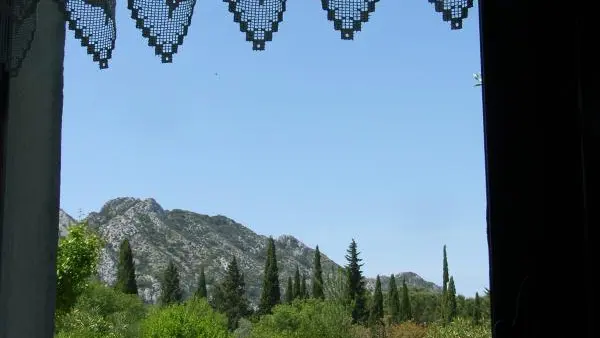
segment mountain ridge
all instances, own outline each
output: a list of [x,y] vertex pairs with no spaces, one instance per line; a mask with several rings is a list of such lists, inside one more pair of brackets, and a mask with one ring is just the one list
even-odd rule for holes
[[[127,237],[130,241],[134,255],[139,293],[143,300],[150,303],[156,302],[160,289],[160,279],[162,271],[169,260],[173,260],[179,268],[182,287],[186,295],[193,293],[199,276],[200,265],[204,265],[209,290],[215,282],[224,276],[225,267],[234,254],[245,277],[249,301],[254,305],[258,303],[266,253],[266,243],[268,236],[257,234],[249,228],[223,215],[211,216],[180,209],[165,210],[154,198],[141,199],[130,197],[119,197],[107,201],[98,212],[91,212],[84,220],[106,240],[106,246],[102,251],[98,272],[101,280],[108,284],[114,284],[120,242]],[[314,250],[292,235],[285,234],[274,238],[277,250],[281,285],[283,289],[288,276],[292,276],[297,266],[310,284],[310,280]],[[414,272],[404,272],[395,275],[399,279],[405,278],[408,286],[439,292],[441,288],[434,283],[426,281]],[[61,209],[59,213],[59,228],[61,236],[65,235],[68,227],[77,221]],[[341,266],[330,259],[322,252],[322,262],[324,274]],[[366,278],[367,289],[374,289],[374,278]],[[390,277],[381,275],[382,285],[386,289]]]

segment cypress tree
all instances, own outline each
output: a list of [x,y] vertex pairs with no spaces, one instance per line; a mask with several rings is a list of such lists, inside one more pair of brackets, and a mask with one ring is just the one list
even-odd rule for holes
[[324,291],[323,276],[322,268],[321,263],[321,257],[320,250],[317,244],[315,252],[313,265],[312,290],[312,294],[313,298],[320,299],[325,299]]
[[306,283],[306,279],[304,275],[302,275],[301,283],[300,288],[300,298],[303,299],[307,299],[311,296],[309,296],[309,292]]
[[178,270],[173,261],[169,261],[168,265],[164,272],[163,279],[159,301],[161,305],[168,305],[174,303],[178,303],[182,301],[183,297],[182,291],[180,287],[180,281],[179,277]]
[[200,270],[200,274],[197,289],[195,295],[197,297],[206,299],[207,297],[207,293],[206,280],[205,275],[204,266],[201,266]]
[[285,293],[285,300],[287,304],[289,304],[293,302],[294,298],[294,292],[292,278],[290,277],[288,277],[287,283],[287,287]]
[[296,299],[301,297],[301,285],[300,274],[298,266],[296,266],[296,268],[294,276],[293,295],[293,298]]
[[115,285],[115,289],[122,292],[126,294],[138,294],[137,285],[135,277],[135,269],[132,252],[128,239],[126,239],[121,242],[119,253],[119,261],[117,271],[117,280]]
[[452,321],[457,315],[457,309],[456,290],[454,280],[452,276],[451,276],[449,280],[449,284],[447,292],[448,292],[447,302],[448,306],[448,321]]
[[390,277],[388,298],[389,314],[393,323],[399,323],[400,319],[400,301],[399,294],[396,283],[394,273]]
[[479,325],[481,322],[481,300],[479,296],[478,292],[476,292],[475,297],[473,313],[473,322],[475,325]]
[[361,269],[362,265],[359,263],[363,260],[358,257],[360,253],[358,252],[355,240],[353,239],[347,251],[347,255],[345,257],[348,263],[346,268],[347,270],[347,283],[348,287],[347,292],[347,300],[353,304],[352,311],[353,323],[364,323],[368,318],[368,313],[365,294],[366,290],[364,284],[364,280]]
[[406,321],[412,319],[412,309],[409,296],[407,285],[405,279],[403,279],[403,290],[401,308],[401,321]]
[[267,248],[267,256],[266,260],[262,292],[259,305],[259,312],[262,314],[270,314],[273,307],[281,302],[281,294],[278,273],[274,239],[269,236]]
[[379,275],[377,275],[375,288],[373,296],[372,305],[370,313],[370,323],[373,324],[381,322],[384,313],[383,306],[383,297],[381,283]]
[[443,247],[443,272],[442,293],[441,297],[440,314],[445,323],[449,321],[449,313],[448,294],[448,290],[449,276],[447,256],[446,244]]

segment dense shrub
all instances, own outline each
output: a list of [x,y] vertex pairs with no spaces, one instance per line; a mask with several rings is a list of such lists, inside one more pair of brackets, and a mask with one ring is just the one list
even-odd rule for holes
[[492,338],[491,330],[491,326],[488,321],[480,325],[474,325],[470,319],[461,318],[459,317],[452,322],[446,325],[436,324],[433,325],[428,328],[426,338]]
[[388,333],[386,337],[391,338],[426,338],[427,330],[425,326],[411,322],[405,322],[400,324],[390,326],[387,331]]
[[156,308],[141,322],[141,338],[230,338],[231,336],[227,329],[227,320],[224,315],[214,312],[206,300],[198,298],[192,298],[187,303],[171,305],[161,308]]
[[251,337],[254,338],[347,338],[352,336],[352,318],[346,309],[341,305],[333,302],[310,299],[308,300],[297,300],[289,305],[279,305],[274,308],[272,314],[262,317],[260,321],[253,326]]
[[128,295],[121,293],[98,282],[91,282],[89,286],[80,296],[71,311],[64,315],[58,317],[56,323],[57,337],[64,338],[70,337],[93,338],[97,337],[110,338],[129,338],[138,337],[138,324],[145,314],[144,305],[136,295]]

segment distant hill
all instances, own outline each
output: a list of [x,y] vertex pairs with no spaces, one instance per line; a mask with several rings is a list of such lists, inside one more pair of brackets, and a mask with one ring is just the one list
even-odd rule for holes
[[[228,262],[234,254],[245,277],[249,299],[255,306],[258,302],[266,253],[266,236],[257,234],[248,228],[224,216],[209,216],[183,210],[165,210],[153,199],[141,199],[126,197],[109,200],[99,211],[90,213],[87,218],[89,225],[100,233],[108,243],[103,251],[99,270],[100,278],[109,285],[115,281],[116,265],[120,242],[127,237],[130,241],[134,255],[140,296],[147,302],[156,302],[159,293],[161,272],[171,258],[179,267],[182,287],[185,293],[189,294],[195,291],[200,266],[204,265],[209,287],[223,276]],[[293,236],[285,235],[275,239],[282,288],[288,276],[293,276],[296,266],[308,277],[311,273],[314,249],[307,246]],[[438,292],[441,288],[433,283],[424,280],[415,273],[405,272],[397,275],[400,282],[404,277],[409,286]],[[67,227],[76,221],[61,209],[59,227],[62,236],[66,233]],[[322,252],[322,262],[324,273],[340,267]],[[382,275],[382,287],[386,290],[390,278]],[[367,287],[374,288],[374,279],[368,278]]]

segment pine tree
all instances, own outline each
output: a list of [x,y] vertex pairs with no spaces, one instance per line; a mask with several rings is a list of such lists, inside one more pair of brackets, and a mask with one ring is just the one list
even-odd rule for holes
[[399,294],[396,283],[394,273],[390,277],[388,298],[389,314],[393,323],[400,323],[400,301]]
[[320,299],[325,299],[324,290],[324,286],[322,269],[321,262],[321,257],[320,250],[317,244],[315,252],[313,265],[312,290],[312,294],[313,298]]
[[377,275],[375,288],[373,296],[372,304],[370,314],[370,323],[373,324],[380,323],[383,317],[384,312],[383,305],[383,297],[381,283],[379,275]]
[[453,320],[457,315],[457,309],[456,290],[454,280],[452,276],[451,276],[449,280],[447,294],[448,294],[447,298],[448,310],[448,320],[449,322]]
[[200,274],[197,289],[195,295],[197,297],[206,299],[207,297],[207,293],[206,280],[205,275],[204,266],[201,266],[200,270]]
[[292,278],[290,277],[288,277],[287,283],[287,287],[285,293],[285,300],[287,304],[291,304],[293,302],[294,298],[294,292]]
[[357,250],[357,245],[354,239],[353,239],[347,251],[347,255],[345,257],[347,260],[347,283],[348,287],[346,299],[353,304],[352,313],[353,322],[358,323],[364,323],[368,318],[368,313],[365,294],[366,291],[364,283],[364,279],[361,270],[362,264],[359,263],[363,260],[358,257],[360,253]]
[[224,279],[220,284],[215,286],[213,293],[212,306],[218,311],[222,313],[227,317],[228,327],[231,330],[235,330],[238,325],[239,319],[249,314],[249,305],[246,296],[244,277],[243,273],[240,273],[236,258],[234,256],[227,267]]
[[473,314],[473,322],[475,325],[479,325],[481,322],[481,300],[479,296],[478,292],[476,292],[474,304]]
[[180,281],[179,277],[178,270],[173,261],[170,261],[167,267],[164,272],[163,279],[159,301],[161,305],[168,305],[174,303],[178,303],[182,301],[183,297],[182,291],[180,287]]
[[272,308],[281,302],[281,294],[278,273],[275,244],[273,238],[269,236],[267,248],[267,256],[266,260],[262,292],[259,305],[259,312],[262,314],[267,314],[271,313]]
[[132,252],[128,239],[122,241],[120,246],[119,257],[119,261],[117,271],[117,281],[115,285],[115,289],[127,294],[138,294],[137,285],[135,277],[135,269]]
[[301,285],[300,274],[298,266],[296,266],[296,268],[294,276],[293,295],[293,299],[297,299],[301,297]]
[[405,321],[413,319],[412,318],[412,309],[409,296],[408,289],[405,279],[403,279],[403,290],[401,308],[401,315],[400,317],[401,321]]

